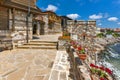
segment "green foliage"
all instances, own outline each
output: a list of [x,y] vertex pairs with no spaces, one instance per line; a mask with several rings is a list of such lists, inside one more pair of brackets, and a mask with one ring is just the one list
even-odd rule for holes
[[81,54],[85,54],[85,50],[83,49],[78,52]]
[[98,36],[97,37],[103,38],[104,37],[105,37],[104,33],[100,33],[96,35]]
[[120,34],[115,32],[112,30],[107,30],[107,31],[103,33],[104,32],[97,34],[97,37],[102,38],[107,36],[105,35],[112,35],[114,37],[120,37]]
[[68,31],[64,31],[63,34],[63,36],[70,36],[70,33]]
[[106,33],[106,35],[111,35],[115,32],[112,30],[107,30]]
[[107,76],[108,75],[104,72],[101,72],[100,78],[101,77],[106,78]]
[[115,31],[112,35],[115,37],[120,37],[120,34],[116,33]]
[[93,74],[96,73],[96,69],[91,68],[91,71]]
[[106,78],[107,76],[107,75],[104,71],[97,69],[91,68],[91,71],[94,75],[95,73],[101,77]]

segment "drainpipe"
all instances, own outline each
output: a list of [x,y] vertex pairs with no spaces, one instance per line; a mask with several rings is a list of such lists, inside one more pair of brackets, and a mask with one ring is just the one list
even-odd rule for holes
[[28,32],[29,27],[29,23],[28,19],[30,16],[30,0],[28,0],[28,13],[26,17],[26,28],[27,26],[26,31],[26,36],[27,44],[29,41],[29,30]]

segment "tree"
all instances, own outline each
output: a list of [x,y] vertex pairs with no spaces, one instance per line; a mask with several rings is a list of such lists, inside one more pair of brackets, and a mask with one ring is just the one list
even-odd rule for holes
[[104,33],[100,33],[96,35],[98,36],[97,37],[103,38],[104,37],[105,37]]

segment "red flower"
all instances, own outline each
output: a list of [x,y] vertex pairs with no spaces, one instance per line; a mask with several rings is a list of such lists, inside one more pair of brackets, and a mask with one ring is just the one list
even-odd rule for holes
[[105,70],[108,74],[112,74],[112,72],[109,68],[105,68]]
[[73,45],[75,45],[77,43],[74,41],[69,42]]
[[78,50],[82,50],[81,44],[79,47],[78,45]]
[[95,65],[91,63],[90,65],[91,67],[95,67]]
[[95,65],[95,68],[99,68],[99,67]]
[[101,70],[105,70],[105,68],[106,67],[103,66],[99,67]]

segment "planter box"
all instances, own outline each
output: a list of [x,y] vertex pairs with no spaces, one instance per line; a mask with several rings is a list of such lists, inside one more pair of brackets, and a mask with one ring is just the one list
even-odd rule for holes
[[70,36],[61,36],[57,39],[62,40],[70,40]]
[[73,45],[73,48],[76,49],[77,47],[77,45]]
[[87,57],[87,55],[85,54],[81,54],[77,53],[77,54],[81,60],[85,60]]

